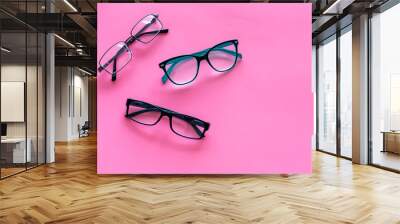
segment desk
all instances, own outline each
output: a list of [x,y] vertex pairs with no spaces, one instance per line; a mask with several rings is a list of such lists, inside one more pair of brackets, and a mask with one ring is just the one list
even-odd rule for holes
[[[12,163],[22,163],[31,162],[31,146],[32,142],[30,138],[29,138],[25,141],[25,138],[4,138],[6,139],[1,139],[2,150],[2,156],[7,162]],[[26,149],[26,153],[25,150],[25,142],[27,142],[28,143]],[[9,146],[13,146],[10,150]]]
[[383,134],[383,148],[382,152],[390,152],[398,154],[400,154],[400,132],[398,131],[385,131],[387,132],[382,132]]

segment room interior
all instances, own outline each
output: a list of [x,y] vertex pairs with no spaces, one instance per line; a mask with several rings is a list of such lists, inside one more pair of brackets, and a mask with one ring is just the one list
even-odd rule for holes
[[44,54],[44,35],[37,32],[29,31],[25,33],[17,32],[1,33],[1,44],[7,47],[7,51],[2,50],[1,65],[1,125],[2,129],[1,142],[1,176],[6,177],[37,166],[44,163],[45,137],[44,101],[45,93],[45,81],[43,69],[45,61]]

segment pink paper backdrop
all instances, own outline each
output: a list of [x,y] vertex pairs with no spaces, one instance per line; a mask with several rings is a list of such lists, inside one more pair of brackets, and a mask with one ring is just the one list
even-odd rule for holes
[[[169,34],[157,36],[151,43],[146,45],[136,42],[130,47],[134,55],[128,66],[122,70],[116,82],[111,82],[110,74],[103,72],[98,74],[98,174],[220,174],[311,173],[311,141],[313,125],[313,103],[311,82],[311,4],[146,4],[98,4],[98,59],[113,44],[128,37],[132,26],[146,14],[157,13],[165,28],[169,28]],[[169,83],[162,86],[161,79],[163,72],[158,66],[159,62],[178,55],[197,52],[229,39],[239,39],[239,51],[244,57],[229,74],[217,74],[206,63],[202,63],[198,77],[191,86],[177,87]],[[149,102],[175,111],[194,116],[211,123],[210,129],[203,140],[187,140],[172,133],[166,117],[155,126],[144,126],[124,118],[125,104],[127,97]]]

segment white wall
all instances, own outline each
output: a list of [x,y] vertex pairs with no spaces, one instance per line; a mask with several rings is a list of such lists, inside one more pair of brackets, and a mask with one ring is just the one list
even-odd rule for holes
[[55,141],[67,141],[68,139],[69,126],[68,122],[69,118],[69,94],[70,76],[69,74],[70,72],[68,67],[56,67],[55,70]]
[[[13,64],[6,64],[1,66],[1,81],[6,82],[11,82],[15,81],[20,82],[26,82],[26,71],[28,75],[29,86],[36,86],[36,80],[32,80],[30,76],[32,74],[36,77],[36,66],[29,66],[25,67],[25,65]],[[31,127],[36,131],[36,123],[37,117],[36,113],[31,113],[32,111],[36,111],[37,103],[37,97],[36,88],[27,88],[27,106],[34,107],[27,109],[29,113],[27,114],[28,122],[34,122],[34,124],[28,123],[28,129]],[[9,137],[25,137],[25,122],[7,122],[7,133]],[[31,132],[28,130],[28,137]],[[7,108],[2,108],[2,110],[7,110]]]
[[81,72],[78,69],[70,67],[56,67],[55,100],[55,141],[67,141],[79,138],[78,125],[83,125],[84,121],[88,121],[88,78]]
[[74,86],[73,91],[74,96],[71,98],[75,100],[70,104],[75,106],[72,108],[72,112],[71,127],[72,127],[71,132],[72,138],[79,138],[78,125],[83,125],[85,121],[88,121],[88,78],[80,75],[83,74],[79,72],[77,76],[76,71],[78,70],[75,70],[74,80],[73,85]]

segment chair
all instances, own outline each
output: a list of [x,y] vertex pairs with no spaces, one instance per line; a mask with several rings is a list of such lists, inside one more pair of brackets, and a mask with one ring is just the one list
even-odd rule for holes
[[90,124],[89,126],[89,121],[85,121],[85,122],[81,127],[78,123],[78,126],[79,138],[83,137],[87,137],[89,134]]

